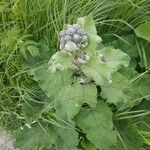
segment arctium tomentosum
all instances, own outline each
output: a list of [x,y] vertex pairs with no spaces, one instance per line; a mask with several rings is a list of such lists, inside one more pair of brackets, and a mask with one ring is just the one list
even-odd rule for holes
[[62,31],[61,31],[59,35],[60,41],[60,50],[64,52],[75,52],[73,51],[79,50],[86,47],[88,44],[88,36],[86,32],[81,28],[79,24],[74,24],[72,25],[66,25]]

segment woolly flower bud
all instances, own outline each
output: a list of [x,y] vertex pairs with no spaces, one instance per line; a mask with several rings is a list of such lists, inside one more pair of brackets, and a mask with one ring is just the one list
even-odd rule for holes
[[81,64],[85,64],[90,58],[90,56],[84,53],[80,53],[77,59],[78,63]]
[[76,24],[72,24],[74,25],[66,25],[66,26],[60,33],[60,50],[64,50],[67,51],[72,52],[76,50],[80,50],[81,48],[85,48],[88,44],[88,36],[86,32],[85,33],[83,29],[81,29],[80,25]]
[[64,50],[71,52],[72,52],[78,49],[77,45],[73,42],[72,41],[68,41],[65,45]]
[[72,38],[72,41],[77,44],[81,43],[82,39],[82,37],[78,34],[74,34]]

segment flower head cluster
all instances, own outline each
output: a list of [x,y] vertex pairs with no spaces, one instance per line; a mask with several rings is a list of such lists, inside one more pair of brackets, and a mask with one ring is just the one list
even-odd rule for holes
[[79,24],[74,24],[72,25],[66,25],[66,26],[60,33],[60,50],[64,52],[73,52],[77,50],[81,50],[79,49],[84,48],[88,45],[88,36],[86,32],[82,29],[81,28]]

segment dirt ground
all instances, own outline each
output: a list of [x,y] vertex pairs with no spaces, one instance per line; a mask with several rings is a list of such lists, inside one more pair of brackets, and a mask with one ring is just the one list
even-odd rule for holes
[[13,141],[14,141],[10,133],[5,131],[2,131],[0,134],[0,150],[15,150],[13,145]]

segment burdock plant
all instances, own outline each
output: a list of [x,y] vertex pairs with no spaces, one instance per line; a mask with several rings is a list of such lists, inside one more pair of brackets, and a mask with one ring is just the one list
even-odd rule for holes
[[[34,138],[39,145],[40,148],[49,147],[56,147],[57,150],[73,150],[86,148],[86,145],[90,145],[91,149],[107,150],[116,146],[118,134],[114,127],[112,116],[113,114],[107,103],[111,103],[117,107],[127,102],[125,89],[129,89],[125,84],[121,84],[121,86],[115,83],[115,80],[124,81],[124,77],[117,71],[121,67],[128,67],[130,59],[129,56],[120,50],[109,47],[105,47],[102,43],[102,39],[98,36],[94,22],[91,15],[77,19],[77,24],[69,25],[65,25],[59,36],[60,42],[60,49],[51,57],[49,62],[41,65],[34,69],[33,73],[35,81],[38,81],[39,85],[47,97],[46,100],[51,103],[43,109],[39,115],[38,119],[32,120],[30,131],[25,129],[21,132],[25,132],[30,138],[30,134],[39,133],[30,140],[28,144],[30,150],[34,145]],[[112,99],[114,92],[121,94],[121,97],[116,97]],[[101,92],[99,89],[101,86]]]

